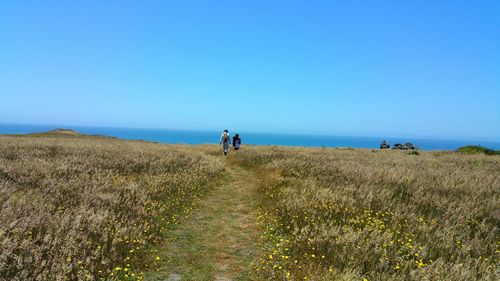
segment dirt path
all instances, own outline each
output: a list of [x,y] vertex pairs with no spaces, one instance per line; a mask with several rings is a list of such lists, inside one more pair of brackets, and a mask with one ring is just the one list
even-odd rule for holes
[[162,248],[157,251],[161,259],[161,266],[157,272],[146,274],[146,280],[168,280],[172,281],[185,280],[214,280],[218,281],[239,280],[250,280],[248,276],[250,265],[257,251],[258,230],[255,224],[257,208],[255,197],[255,186],[256,178],[254,173],[238,166],[230,165],[227,160],[226,171],[226,177],[223,182],[208,194],[198,205],[192,216],[170,231]]

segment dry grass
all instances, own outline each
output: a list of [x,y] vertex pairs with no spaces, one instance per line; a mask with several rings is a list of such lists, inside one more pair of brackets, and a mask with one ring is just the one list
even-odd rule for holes
[[198,152],[187,146],[172,146],[85,136],[40,134],[36,136],[0,136],[0,280],[87,280],[110,279],[142,279],[139,269],[154,266],[155,260],[152,245],[157,243],[167,225],[178,223],[179,217],[191,211],[197,199],[221,173],[223,166],[217,159]]
[[265,147],[253,148],[246,147],[237,157],[242,164],[248,167],[260,169],[260,192],[262,196],[262,209],[260,220],[266,230],[264,247],[267,253],[256,263],[256,279],[290,280],[418,280],[499,280],[500,220],[499,198],[500,192],[500,156],[464,155],[456,153],[423,152],[419,155],[410,155],[401,151],[381,151],[338,149],[314,149]]
[[[428,280],[498,280],[500,244],[500,156],[474,155],[439,152],[423,152],[415,156],[402,151],[260,147],[246,147],[236,155],[230,155],[227,163],[254,170],[231,179],[243,187],[256,172],[259,198],[249,194],[241,198],[259,201],[264,255],[256,259],[252,280]],[[200,198],[220,177],[224,168],[220,149],[213,146],[177,146],[119,140],[70,134],[41,134],[29,137],[0,136],[0,280],[56,280],[143,279],[140,270],[149,267],[164,266],[164,260],[155,261],[155,256],[168,257],[168,243],[159,248],[157,242],[169,235],[164,233],[193,209]],[[229,220],[233,214],[229,211],[208,226],[215,229],[220,221]],[[252,248],[248,243],[239,248]],[[221,205],[225,201],[212,200]]]

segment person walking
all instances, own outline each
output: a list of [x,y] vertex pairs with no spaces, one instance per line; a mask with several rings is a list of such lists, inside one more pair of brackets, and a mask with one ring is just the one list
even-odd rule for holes
[[224,130],[222,134],[220,139],[220,143],[223,147],[224,155],[227,155],[229,149],[230,141],[230,136],[228,130]]
[[239,135],[240,134],[235,134],[235,135],[232,140],[233,148],[236,152],[237,151],[240,149],[241,143],[241,139]]

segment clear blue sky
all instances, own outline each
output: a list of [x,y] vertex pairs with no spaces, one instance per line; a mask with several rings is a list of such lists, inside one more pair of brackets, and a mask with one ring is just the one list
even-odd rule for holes
[[354,0],[336,1],[220,1],[159,1],[12,1],[0,2],[0,123],[21,123],[217,130],[227,127],[244,131],[288,133],[316,133],[332,135],[389,136],[460,139],[500,139],[500,0],[358,1]]

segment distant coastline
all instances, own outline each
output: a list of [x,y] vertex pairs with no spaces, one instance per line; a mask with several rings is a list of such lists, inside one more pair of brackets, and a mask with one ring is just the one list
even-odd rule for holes
[[[461,146],[472,145],[479,145],[498,150],[500,149],[500,141],[443,140],[432,139],[377,137],[326,136],[310,135],[278,134],[237,132],[242,135],[243,144],[289,146],[316,147],[341,147],[364,148],[370,149],[379,148],[380,143],[383,139],[387,140],[390,144],[411,142],[418,146],[421,150],[455,150]],[[132,140],[141,140],[177,144],[214,144],[218,142],[219,132],[213,131],[166,130],[156,129],[118,128],[95,127],[73,126],[38,125],[20,124],[4,124],[0,123],[0,134],[21,134],[47,132],[62,127],[70,129],[80,133],[92,135],[102,135],[106,136]]]

